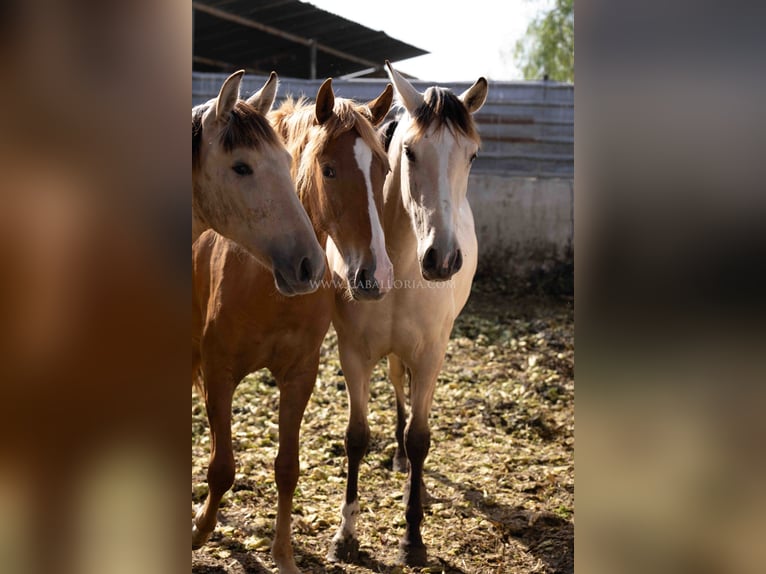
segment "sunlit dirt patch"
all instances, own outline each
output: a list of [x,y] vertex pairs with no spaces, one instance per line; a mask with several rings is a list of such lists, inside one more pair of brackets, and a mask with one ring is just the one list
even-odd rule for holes
[[[392,471],[395,419],[393,390],[380,365],[374,372],[371,385],[370,448],[360,471],[361,516],[358,523],[361,552],[359,564],[329,565],[323,559],[337,524],[345,485],[344,436],[347,412],[345,387],[337,355],[336,337],[332,329],[324,342],[319,377],[302,426],[301,477],[296,495],[293,526],[297,564],[306,573],[346,573],[351,574],[429,572],[477,574],[573,573],[574,521],[574,318],[572,299],[512,294],[500,282],[476,281],[470,301],[456,323],[437,387],[431,418],[432,446],[426,464],[425,483],[430,497],[422,530],[431,563],[427,569],[395,566],[397,547],[404,525],[404,510],[401,500],[405,475]],[[277,449],[277,387],[268,372],[262,371],[248,377],[237,390],[234,403],[233,436],[237,466],[236,481],[219,511],[219,524],[208,545],[193,553],[193,573],[262,573],[276,571],[269,553],[276,508],[276,488],[273,477],[273,462]],[[192,505],[200,504],[206,493],[205,476],[209,443],[204,407],[195,393],[192,408]]]

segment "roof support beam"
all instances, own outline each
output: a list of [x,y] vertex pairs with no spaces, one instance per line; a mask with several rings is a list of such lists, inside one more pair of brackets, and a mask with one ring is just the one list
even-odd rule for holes
[[368,67],[381,68],[383,64],[370,61],[356,56],[330,47],[303,37],[295,35],[227,11],[219,9],[197,1],[192,1],[192,8],[220,19],[228,21],[294,42],[309,47],[314,43],[316,49],[343,59],[357,63]]
[[[219,60],[196,55],[193,55],[193,61],[195,62],[219,68],[225,72],[229,71],[233,67],[232,63]],[[268,73],[262,70],[248,66],[241,66],[240,69],[244,68],[248,72],[260,75],[268,75]]]
[[310,53],[310,79],[315,80],[317,77],[317,42],[314,40],[312,40],[309,47]]

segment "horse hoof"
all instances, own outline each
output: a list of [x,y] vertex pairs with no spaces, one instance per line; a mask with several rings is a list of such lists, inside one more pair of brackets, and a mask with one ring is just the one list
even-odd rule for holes
[[193,523],[192,530],[192,550],[196,550],[200,548],[207,542],[210,537],[211,533],[204,533]]
[[404,473],[404,474],[408,473],[408,461],[405,455],[400,455],[396,454],[393,460],[393,470],[397,472]]
[[326,557],[328,561],[334,563],[341,562],[357,562],[359,558],[359,542],[356,538],[351,537],[347,538],[334,538],[331,543],[331,547]]
[[402,541],[399,545],[399,554],[398,559],[399,563],[409,566],[427,566],[427,553],[426,546],[422,544],[417,545],[413,545],[407,542]]
[[277,553],[276,555],[272,549],[272,557],[276,566],[276,571],[279,574],[303,574],[296,565],[292,552],[284,554]]

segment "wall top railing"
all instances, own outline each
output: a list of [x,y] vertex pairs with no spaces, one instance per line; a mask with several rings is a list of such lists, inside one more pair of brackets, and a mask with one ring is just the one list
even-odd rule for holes
[[[490,80],[490,88],[487,102],[475,116],[482,139],[481,150],[472,172],[502,174],[511,176],[572,178],[574,174],[574,85],[545,81],[503,82]],[[380,94],[386,83],[386,79],[334,79],[333,86],[336,95],[363,101],[371,100]],[[192,72],[192,106],[202,103],[217,95],[225,74]],[[281,77],[276,105],[288,95],[314,97],[322,81]],[[243,78],[242,95],[246,97],[261,87],[267,78],[259,76],[247,75]],[[459,93],[468,88],[472,82],[447,82],[439,84]],[[433,82],[414,80],[413,85],[421,91],[434,84]]]

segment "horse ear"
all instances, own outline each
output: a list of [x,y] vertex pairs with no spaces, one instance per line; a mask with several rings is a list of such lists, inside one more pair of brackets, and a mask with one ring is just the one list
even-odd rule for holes
[[271,110],[276,96],[278,84],[278,77],[276,72],[272,71],[268,79],[262,88],[247,99],[247,103],[251,105],[263,115],[265,115]]
[[402,75],[394,69],[387,59],[385,63],[388,70],[388,74],[396,90],[403,105],[410,115],[414,115],[415,111],[424,103],[424,98],[422,93],[418,92],[410,82]]
[[315,110],[316,123],[321,125],[329,119],[333,114],[335,98],[332,86],[332,78],[327,78],[320,87],[317,94]]
[[391,84],[387,84],[382,94],[375,99],[369,102],[366,106],[370,109],[371,115],[371,123],[375,126],[379,125],[386,116],[393,102],[393,87]]
[[472,114],[479,110],[482,107],[486,100],[488,92],[488,82],[484,77],[480,77],[473,85],[459,96],[460,99],[464,104],[470,113]]
[[239,98],[241,80],[245,72],[244,70],[239,70],[228,77],[224,82],[216,99],[216,121],[227,120],[230,114]]

